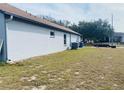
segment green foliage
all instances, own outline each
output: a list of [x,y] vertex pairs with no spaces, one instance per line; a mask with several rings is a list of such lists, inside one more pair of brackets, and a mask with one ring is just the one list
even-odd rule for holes
[[111,25],[109,24],[107,20],[103,20],[99,19],[99,20],[91,22],[80,21],[78,24],[79,25],[74,24],[70,26],[71,29],[78,32],[83,35],[83,38],[89,40],[94,40],[96,42],[108,42],[109,40],[109,38],[111,38],[113,34],[114,30],[113,30]]

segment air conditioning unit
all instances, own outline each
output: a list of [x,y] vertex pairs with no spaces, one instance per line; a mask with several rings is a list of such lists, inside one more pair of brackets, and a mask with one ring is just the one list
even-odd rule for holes
[[79,48],[81,48],[85,45],[84,44],[83,42],[79,42]]
[[72,42],[71,45],[71,49],[78,49],[78,43],[76,42]]

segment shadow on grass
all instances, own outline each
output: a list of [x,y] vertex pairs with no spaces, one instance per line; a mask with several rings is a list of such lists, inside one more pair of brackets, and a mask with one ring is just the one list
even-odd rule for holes
[[0,66],[24,66],[24,64],[23,63],[19,63],[11,64],[4,61],[0,61]]
[[8,63],[4,61],[0,61],[0,66],[4,66],[8,65]]

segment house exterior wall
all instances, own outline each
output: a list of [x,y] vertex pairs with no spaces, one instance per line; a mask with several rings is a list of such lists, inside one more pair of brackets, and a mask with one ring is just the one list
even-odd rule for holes
[[124,35],[122,35],[122,37],[121,42],[124,43]]
[[115,32],[114,37],[115,41],[119,42],[124,43],[124,33],[120,32]]
[[81,40],[80,36],[79,35],[71,34],[71,42],[80,42]]
[[[16,61],[28,58],[35,56],[44,55],[61,51],[66,50],[68,48],[70,48],[70,41],[74,41],[73,42],[77,40],[77,35],[73,35],[72,33],[71,38],[73,40],[70,40],[70,33],[62,32],[54,30],[55,34],[55,36],[54,38],[50,37],[50,33],[51,29],[45,28],[38,26],[22,22],[16,21],[13,21],[6,23],[7,35],[7,45],[8,55],[8,59],[15,61]],[[68,35],[67,36],[67,43],[68,44],[64,45],[64,34]]]
[[5,16],[3,12],[1,10],[0,12],[0,42],[2,39],[3,43],[2,46],[0,50],[1,50],[0,53],[0,60],[5,61],[7,60],[7,48],[5,47],[7,47],[6,43],[7,45],[6,38],[6,29],[5,20]]

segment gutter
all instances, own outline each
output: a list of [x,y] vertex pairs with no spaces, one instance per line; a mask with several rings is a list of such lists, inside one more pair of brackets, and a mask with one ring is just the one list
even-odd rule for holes
[[[72,33],[72,34],[80,35],[81,36],[81,34],[77,32],[74,31],[68,28],[65,29],[61,29],[61,28],[50,25],[49,24],[42,23],[35,20],[32,20],[33,19],[27,18],[27,17],[23,17],[23,16],[18,15],[4,11],[5,14],[7,14],[7,15],[11,15],[10,19],[8,21],[10,20],[11,21],[13,19],[13,17],[16,17],[21,19],[27,20],[27,21],[34,22],[38,24],[43,24],[43,25],[46,25],[50,27],[55,28],[55,29],[59,29],[65,32]],[[65,30],[68,29],[68,30]],[[70,30],[70,31],[67,31]]]

